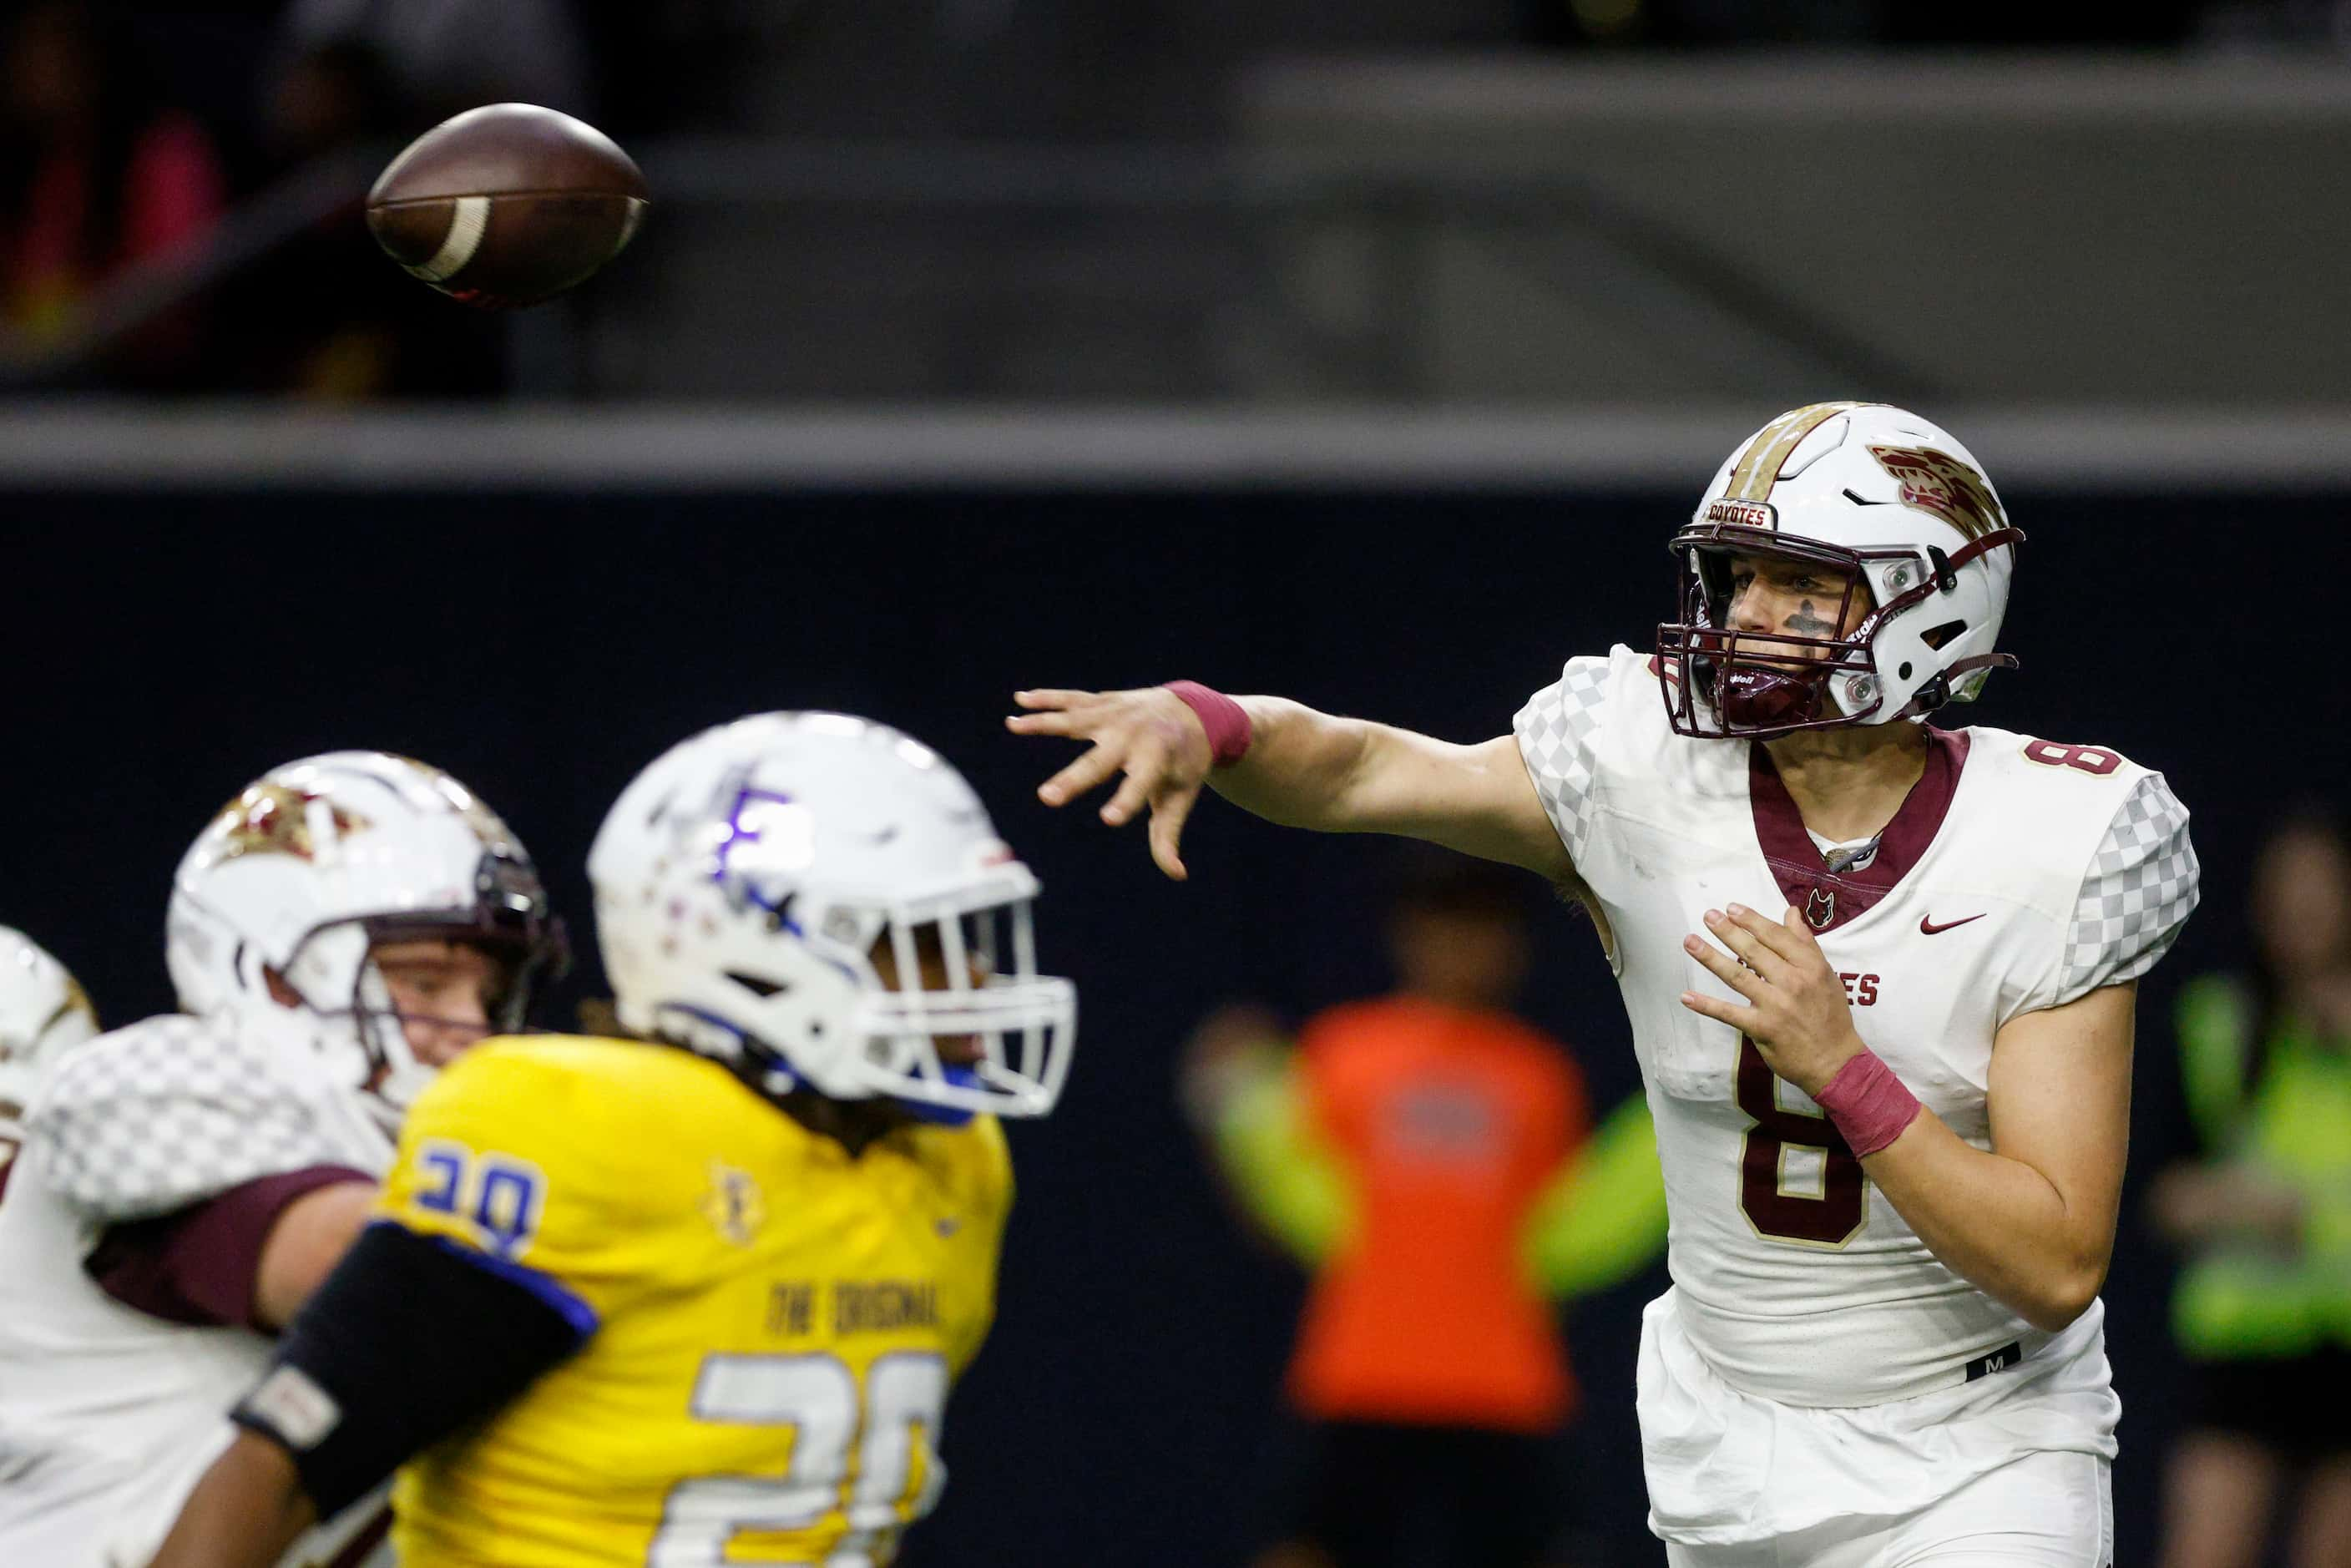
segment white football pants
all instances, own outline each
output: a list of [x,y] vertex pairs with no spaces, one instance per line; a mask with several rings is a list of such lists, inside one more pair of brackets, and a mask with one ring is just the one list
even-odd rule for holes
[[2076,1452],[2046,1452],[2026,1456],[1988,1472],[1923,1510],[1896,1521],[1875,1518],[1826,1523],[1773,1540],[1724,1546],[1666,1545],[1668,1568],[2110,1568],[2114,1557],[2110,1463],[2100,1457]]

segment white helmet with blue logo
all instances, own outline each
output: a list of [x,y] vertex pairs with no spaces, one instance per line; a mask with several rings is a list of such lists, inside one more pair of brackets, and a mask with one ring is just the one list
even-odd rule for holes
[[890,1097],[940,1121],[979,1113],[1040,1117],[1057,1102],[1075,1043],[1075,988],[1069,980],[1037,974],[1032,915],[1039,883],[999,838],[970,785],[935,752],[895,730],[852,716],[814,712],[761,714],[704,732],[670,749],[630,783],[606,818],[590,856],[600,944],[621,1022],[635,1034],[669,1040],[724,1061],[758,1092],[776,1097],[803,1086],[837,1100]]

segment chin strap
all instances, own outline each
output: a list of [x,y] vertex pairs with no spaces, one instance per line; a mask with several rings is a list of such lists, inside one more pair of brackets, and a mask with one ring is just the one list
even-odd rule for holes
[[[974,1119],[977,1112],[971,1106],[952,1106],[904,1096],[888,1095],[888,1099],[918,1122],[948,1127],[962,1127]],[[941,1076],[949,1085],[970,1090],[980,1090],[987,1087],[973,1066],[941,1064]]]
[[2004,546],[2012,547],[2024,543],[2027,538],[2022,530],[2011,526],[1993,530],[1970,541],[1959,551],[1949,558],[1949,570],[1955,574],[1957,570],[1993,549]]
[[[1930,549],[1935,570],[1932,579],[1887,609],[1880,611],[1876,619],[1926,600],[1937,587],[1947,592],[1955,586],[1957,570],[1996,548],[2020,546],[2027,538],[2022,530],[2011,526],[1995,529],[1976,538],[1948,557],[1938,549]],[[1921,718],[1952,700],[1951,692],[1959,678],[1980,670],[2021,667],[2015,655],[1991,652],[1958,660],[1924,684],[1895,719]]]
[[1956,661],[1940,673],[1947,683],[1956,676],[1972,673],[1980,669],[2001,668],[2014,669],[2022,667],[2016,655],[2001,653],[1988,653]]
[[1959,678],[1980,670],[1997,668],[2015,669],[2021,666],[2016,655],[2001,653],[1989,653],[1958,660],[1923,685],[1896,718],[1923,717],[1950,702],[1952,688]]

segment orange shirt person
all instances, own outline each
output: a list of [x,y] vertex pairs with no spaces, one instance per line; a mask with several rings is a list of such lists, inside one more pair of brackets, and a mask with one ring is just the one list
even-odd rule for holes
[[1407,994],[1331,1009],[1310,1022],[1301,1040],[1299,1069],[1309,1114],[1350,1176],[1359,1214],[1348,1239],[1319,1276],[1301,1329],[1288,1388],[1298,1408],[1319,1419],[1369,1419],[1547,1433],[1571,1416],[1574,1389],[1550,1308],[1523,1265],[1521,1239],[1528,1215],[1563,1162],[1585,1141],[1589,1124],[1581,1074],[1558,1044],[1510,1017]]
[[1593,1139],[1582,1076],[1564,1047],[1505,1010],[1526,966],[1517,880],[1472,862],[1415,862],[1395,902],[1388,936],[1402,986],[1395,996],[1333,1008],[1309,1022],[1293,1054],[1274,1044],[1270,1019],[1238,1009],[1215,1016],[1194,1038],[1186,1092],[1228,1186],[1251,1218],[1317,1270],[1285,1385],[1307,1450],[1263,1563],[1366,1568],[1405,1561],[1405,1542],[1441,1542],[1438,1555],[1411,1561],[1512,1568],[1544,1563],[1562,1524],[1554,1438],[1574,1415],[1576,1393],[1551,1301],[1635,1272],[1663,1242],[1663,1197],[1645,1104],[1636,1097]]

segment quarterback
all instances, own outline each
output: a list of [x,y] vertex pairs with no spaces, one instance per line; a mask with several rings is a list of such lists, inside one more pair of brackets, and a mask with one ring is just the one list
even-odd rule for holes
[[[234,1436],[225,1409],[268,1360],[270,1340],[354,1238],[393,1149],[390,1130],[431,1069],[497,1028],[512,1029],[554,938],[529,861],[501,822],[460,784],[432,768],[381,753],[343,752],[308,758],[268,772],[212,819],[177,868],[167,916],[166,954],[183,1012],[139,1022],[62,1051],[34,1088],[0,1209],[0,1563],[53,1568],[116,1568],[151,1556],[203,1469]],[[292,1562],[307,1565],[361,1562],[383,1531],[380,1499],[313,1533]]]
[[988,1330],[1011,1176],[998,1115],[1044,1115],[1056,1101],[1073,1046],[1074,988],[1036,972],[1030,907],[1038,890],[959,775],[929,749],[888,728],[839,714],[768,714],[703,733],[653,761],[612,806],[590,856],[601,946],[623,1038],[545,1037],[490,1041],[440,1077],[408,1117],[377,1220],[300,1315],[235,1416],[245,1430],[197,1488],[156,1562],[170,1568],[259,1568],[315,1514],[334,1513],[399,1467],[394,1541],[402,1568],[712,1568],[737,1563],[883,1565],[943,1490],[942,1427],[948,1392]]
[[1011,729],[1092,743],[1040,790],[1054,805],[1125,774],[1101,815],[1114,826],[1150,808],[1154,858],[1180,879],[1179,831],[1203,785],[1270,821],[1324,831],[1405,833],[1537,871],[1591,910],[1629,1013],[1668,1194],[1670,1290],[1646,1310],[1636,1388],[1652,1524],[1675,1565],[2106,1565],[2116,1416],[2097,1297],[2111,1254],[2126,1147],[2135,983],[2171,945],[2198,897],[2187,813],[2161,778],[2108,747],[1927,722],[2015,660],[1996,648],[2021,536],[1972,455],[1935,424],[1886,405],[1828,402],[1781,414],[1732,453],[1671,545],[1681,591],[1652,646],[1570,660],[1497,740],[1462,747],[1263,696],[1232,699],[1192,683],[1126,692],[1026,691]]

